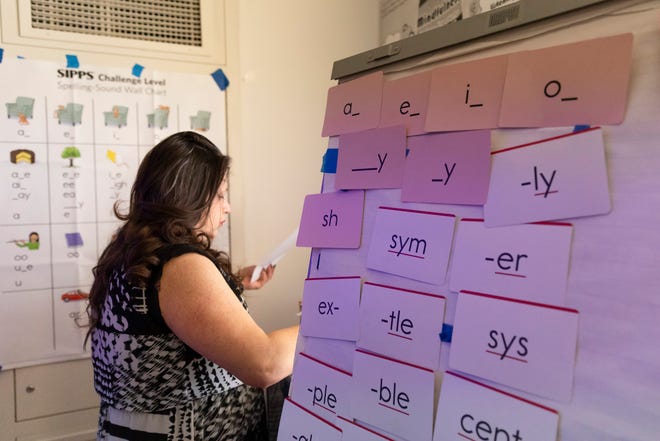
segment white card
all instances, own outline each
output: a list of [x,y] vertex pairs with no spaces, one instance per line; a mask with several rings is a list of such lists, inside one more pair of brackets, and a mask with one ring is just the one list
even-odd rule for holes
[[434,370],[438,368],[441,342],[438,335],[442,330],[445,306],[445,297],[439,295],[365,282],[360,305],[360,336],[357,342],[357,346],[368,350]]
[[351,416],[398,436],[415,441],[430,441],[432,436],[434,385],[434,376],[433,371],[410,364],[374,354],[359,349],[355,351],[351,408]]
[[565,402],[570,401],[572,393],[578,330],[578,310],[512,299],[486,294],[461,291],[458,296],[448,367],[544,397]]
[[352,373],[347,372],[304,353],[299,353],[296,357],[292,378],[290,397],[296,402],[329,421],[334,422],[339,415],[348,416],[350,405],[350,390],[352,383]]
[[450,371],[444,373],[438,406],[433,441],[453,441],[458,439],[517,440],[556,441],[559,421],[559,415],[556,410],[472,380]]
[[572,233],[572,225],[567,223],[542,223],[486,228],[482,219],[462,219],[457,230],[450,273],[450,289],[456,292],[463,290],[486,292],[507,297],[537,302],[561,305],[565,304],[565,298]]
[[379,207],[376,217],[367,258],[367,267],[373,269],[437,285],[443,283],[445,279],[455,223],[455,215],[390,207]]
[[358,337],[359,327],[358,323],[361,281],[359,276],[352,277],[318,278],[309,278],[305,280],[303,296],[301,324],[300,331],[302,335],[307,336],[355,341]]
[[286,398],[283,405],[281,418],[276,441],[341,441],[342,435],[340,428],[316,415],[303,407],[289,398]]
[[540,221],[573,218],[608,213],[611,208],[602,132],[600,127],[579,132],[539,141],[534,143],[499,150],[492,153],[492,164],[489,191],[484,210],[485,222],[487,226],[500,226]]

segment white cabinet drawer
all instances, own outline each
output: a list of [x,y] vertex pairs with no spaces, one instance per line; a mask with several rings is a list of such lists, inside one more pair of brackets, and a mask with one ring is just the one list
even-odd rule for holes
[[93,387],[93,376],[91,360],[87,359],[16,369],[15,373],[16,389],[16,420],[20,421],[96,407],[99,405],[99,398]]

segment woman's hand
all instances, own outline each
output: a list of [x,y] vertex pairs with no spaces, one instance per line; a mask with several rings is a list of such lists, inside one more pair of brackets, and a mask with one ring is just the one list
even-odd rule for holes
[[262,269],[257,280],[251,283],[251,277],[254,270],[256,266],[252,265],[241,269],[239,272],[241,279],[243,287],[248,290],[253,290],[258,289],[262,287],[269,281],[270,281],[274,274],[275,267],[272,265]]

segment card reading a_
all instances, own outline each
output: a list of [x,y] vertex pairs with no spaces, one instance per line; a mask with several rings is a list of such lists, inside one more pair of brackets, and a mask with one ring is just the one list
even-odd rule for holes
[[377,127],[380,119],[382,97],[384,77],[382,72],[376,72],[353,80],[342,83],[332,87],[328,91],[323,129],[321,133],[323,137],[359,131]]
[[380,206],[377,211],[367,258],[367,267],[376,270],[437,285],[442,284],[445,279],[454,230],[455,216],[451,214]]

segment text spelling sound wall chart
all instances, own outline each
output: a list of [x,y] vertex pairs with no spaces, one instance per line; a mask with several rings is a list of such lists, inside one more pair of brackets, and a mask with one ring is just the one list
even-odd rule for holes
[[[301,399],[297,404],[320,417],[319,402],[325,406],[323,417],[342,432],[342,440],[387,439],[415,441],[478,440],[610,441],[656,439],[660,426],[660,357],[655,350],[660,331],[651,318],[660,311],[657,300],[658,272],[643,260],[659,256],[658,209],[648,210],[650,179],[636,157],[660,165],[657,149],[660,79],[652,65],[657,49],[658,20],[632,34],[627,30],[584,41],[565,39],[558,45],[543,44],[523,50],[407,69],[394,65],[391,72],[370,72],[329,89],[323,133],[331,138],[323,163],[322,192],[306,197],[300,224],[298,246],[312,247],[307,281],[325,282],[329,289],[304,290],[301,322],[305,328],[296,357],[292,386],[320,392],[313,406]],[[290,419],[285,407],[278,440],[325,438],[315,425]],[[344,371],[342,387],[305,361],[309,358]],[[338,397],[349,388],[350,404],[339,407]]]
[[[4,86],[0,95],[4,117],[0,118],[0,164],[2,212],[0,216],[0,336],[0,365],[3,369],[47,361],[87,356],[82,345],[87,329],[87,297],[93,280],[91,270],[119,223],[113,212],[114,203],[127,210],[130,191],[140,161],[151,147],[169,135],[179,131],[193,130],[203,134],[226,152],[225,96],[211,76],[144,70],[94,66],[67,68],[57,63],[5,58],[0,65],[0,78]],[[226,236],[219,246],[227,248]]]

